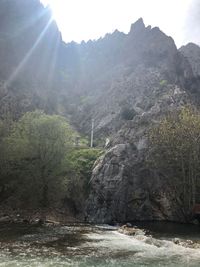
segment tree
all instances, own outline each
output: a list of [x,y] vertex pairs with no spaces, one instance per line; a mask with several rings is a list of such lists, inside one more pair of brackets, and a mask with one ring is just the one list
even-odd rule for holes
[[49,206],[51,200],[57,197],[61,197],[63,189],[63,184],[61,178],[67,167],[64,162],[66,154],[69,153],[72,148],[75,135],[75,131],[70,127],[65,118],[55,115],[47,115],[40,111],[26,113],[14,126],[11,134],[6,140],[7,153],[9,157],[10,166],[12,170],[18,178],[17,182],[24,199],[25,195],[28,201],[39,202],[41,206],[45,207]]
[[187,106],[178,111],[173,112],[167,116],[155,127],[150,130],[149,135],[149,160],[152,166],[155,168],[173,184],[177,191],[180,192],[186,211],[190,211],[193,205],[195,204],[197,196],[197,187],[200,181],[200,113],[196,110],[189,106]]
[[11,179],[10,172],[9,164],[7,156],[5,143],[4,141],[6,137],[10,134],[10,132],[13,122],[10,116],[9,115],[0,120],[0,201],[2,201],[8,197],[11,192],[9,185]]
[[66,202],[70,202],[72,204],[74,212],[78,214],[79,213],[83,210],[85,206],[85,202],[89,196],[90,188],[90,181],[94,164],[98,157],[100,157],[103,152],[103,150],[98,148],[75,148],[67,157],[68,167],[69,165],[68,172],[67,187],[66,198]]

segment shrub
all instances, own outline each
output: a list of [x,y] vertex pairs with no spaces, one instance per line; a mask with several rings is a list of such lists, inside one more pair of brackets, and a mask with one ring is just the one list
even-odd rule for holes
[[183,197],[184,206],[190,210],[192,205],[194,205],[196,201],[196,189],[200,182],[200,164],[199,166],[200,158],[200,113],[190,107],[187,106],[178,111],[173,112],[162,120],[157,127],[152,128],[149,133],[149,151],[150,153],[149,158],[151,165],[159,171],[163,176],[168,177],[168,182],[172,183],[174,188],[178,188],[178,190]]

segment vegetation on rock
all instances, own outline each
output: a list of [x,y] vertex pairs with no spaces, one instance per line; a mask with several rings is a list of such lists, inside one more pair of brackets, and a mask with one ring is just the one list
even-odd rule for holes
[[22,203],[27,207],[40,207],[61,206],[62,201],[66,198],[70,198],[74,202],[81,200],[83,202],[86,197],[88,188],[88,184],[93,163],[97,157],[100,151],[98,149],[94,150],[86,149],[78,149],[74,144],[77,134],[71,127],[64,117],[56,115],[48,115],[40,111],[25,113],[20,120],[14,123],[6,137],[5,131],[5,125],[2,121],[0,125],[1,141],[1,152],[0,164],[1,179],[0,184],[2,193],[4,193],[5,197],[14,198],[14,206]]
[[102,154],[103,150],[99,148],[86,148],[75,148],[69,153],[67,157],[68,175],[67,183],[66,198],[65,197],[66,202],[72,203],[73,207],[73,212],[77,213],[81,213],[84,209],[85,202],[89,196],[90,190],[90,181],[92,173],[93,166],[98,157]]
[[198,199],[198,188],[200,184],[200,164],[199,166],[200,158],[200,113],[191,106],[186,106],[177,111],[172,112],[167,116],[155,127],[149,132],[149,148],[150,152],[149,156],[149,160],[152,166],[157,170],[164,179],[168,180],[171,185],[173,185],[173,189],[177,192],[177,198],[180,198],[186,211],[190,211],[192,207]]

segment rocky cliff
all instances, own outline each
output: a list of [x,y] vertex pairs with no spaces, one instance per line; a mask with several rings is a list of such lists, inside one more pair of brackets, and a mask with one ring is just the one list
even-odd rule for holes
[[[106,96],[104,95],[97,100],[91,115],[96,118],[97,127],[97,131],[105,133],[111,136],[109,145],[104,156],[96,163],[91,180],[92,188],[87,208],[88,219],[92,221],[105,222],[144,220],[155,220],[186,221],[189,211],[185,212],[183,208],[183,204],[181,200],[181,192],[175,190],[173,185],[168,180],[167,175],[164,177],[146,165],[146,159],[148,158],[147,141],[147,133],[148,129],[157,123],[164,114],[171,110],[176,109],[186,104],[194,104],[194,91],[198,92],[200,85],[198,80],[197,69],[189,62],[193,61],[178,51],[172,39],[163,34],[158,28],[145,27],[141,19],[136,24],[132,25],[130,33],[126,37],[129,43],[129,57],[128,61],[123,61],[123,67],[121,64],[121,70],[112,81],[106,92]],[[133,118],[125,118],[122,116],[124,107],[129,111],[134,110],[135,112]],[[195,98],[199,98],[199,93],[195,93]]]
[[149,108],[143,109],[143,113],[138,114],[131,120],[124,122],[118,131],[112,135],[104,156],[97,161],[93,173],[91,180],[92,190],[88,202],[87,210],[88,220],[95,222],[107,223],[140,220],[158,220],[185,221],[187,216],[183,209],[183,204],[181,201],[181,192],[177,192],[169,181],[167,175],[164,177],[147,165],[148,152],[147,145],[147,135],[148,129],[157,123],[167,111],[179,108],[181,106],[190,103],[190,98],[186,91],[175,85],[170,84],[165,86],[165,88],[150,91],[145,102],[149,104]]
[[52,18],[51,12],[48,8],[44,8],[38,0],[4,0],[0,2],[0,92],[0,113],[1,117],[8,114],[15,119],[19,118],[21,114],[29,110],[34,110],[35,108],[44,109],[48,112],[56,112],[56,107],[57,91],[59,88],[61,78],[60,74],[64,65],[62,61],[62,50],[64,46],[58,29]]
[[200,47],[197,45],[193,43],[190,43],[186,45],[181,47],[179,50],[182,54],[184,56],[187,58],[192,68],[193,72],[195,76],[200,76]]
[[190,80],[193,76],[193,71],[191,66],[188,61],[177,49],[172,38],[167,36],[158,28],[145,27],[143,20],[140,19],[132,25],[129,34],[124,34],[116,31],[112,34],[109,34],[95,42],[82,43],[81,45],[72,44],[80,63],[79,64],[80,68],[76,87],[76,95],[73,97],[77,99],[78,107],[78,111],[74,117],[76,118],[74,122],[78,125],[81,131],[87,132],[90,126],[92,116],[95,120],[96,128],[96,134],[104,137],[110,135],[120,129],[124,122],[122,117],[125,110],[135,111],[138,115],[148,111],[153,105],[153,97],[152,93],[158,93],[165,88],[179,87],[184,88],[186,81]]

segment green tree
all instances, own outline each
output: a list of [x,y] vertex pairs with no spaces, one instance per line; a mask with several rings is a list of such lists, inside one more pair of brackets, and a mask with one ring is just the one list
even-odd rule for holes
[[15,125],[10,135],[5,141],[9,160],[12,171],[18,179],[18,186],[23,198],[26,196],[27,200],[32,201],[39,202],[44,208],[50,205],[51,200],[55,200],[56,197],[60,198],[64,189],[64,183],[62,179],[67,168],[64,161],[67,153],[71,151],[75,137],[75,133],[67,122],[63,117],[55,115],[47,115],[40,111],[26,113]]
[[94,164],[98,157],[103,153],[103,149],[93,148],[75,148],[69,155],[68,153],[66,160],[68,168],[68,178],[66,179],[67,183],[66,200],[72,204],[73,208],[73,212],[77,213],[77,214],[81,212],[84,208],[86,199],[88,198],[90,190],[90,182],[92,171]]
[[173,185],[176,192],[179,192],[185,207],[186,212],[191,210],[193,204],[195,204],[197,196],[197,186],[199,185],[200,177],[200,113],[189,106],[187,106],[178,111],[173,112],[163,119],[157,126],[150,130],[149,135],[149,161],[153,167],[157,169]]
[[6,117],[0,120],[0,202],[4,200],[8,197],[11,192],[9,184],[11,179],[10,175],[10,171],[9,164],[7,157],[6,150],[5,141],[4,143],[5,138],[9,135],[13,122],[10,116],[6,116]]

